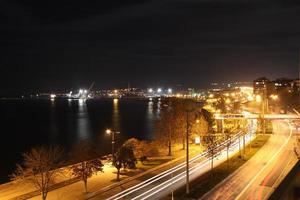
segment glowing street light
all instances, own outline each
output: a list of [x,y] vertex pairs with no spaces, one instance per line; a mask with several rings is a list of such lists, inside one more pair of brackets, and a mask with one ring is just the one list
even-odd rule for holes
[[172,93],[172,89],[170,87],[168,90],[168,93]]
[[157,90],[158,93],[161,93],[162,91],[161,87],[160,89],[159,87]]
[[228,104],[232,103],[231,102],[231,100],[230,99],[226,99],[225,103]]
[[277,99],[278,101],[278,95],[273,94],[269,96],[271,97],[271,98],[276,101]]
[[256,102],[260,103],[262,101],[262,97],[260,95],[256,95]]
[[106,129],[106,134],[111,136],[112,151],[112,160],[113,164],[115,160],[115,134],[117,134],[121,132],[117,132],[110,129]]
[[153,93],[153,89],[151,88],[149,88],[148,91],[148,93]]

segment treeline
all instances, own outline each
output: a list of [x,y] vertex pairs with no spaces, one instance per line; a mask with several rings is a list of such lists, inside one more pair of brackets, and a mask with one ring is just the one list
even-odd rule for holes
[[175,144],[182,144],[182,149],[185,149],[187,134],[189,135],[188,139],[192,140],[197,136],[204,138],[208,135],[207,134],[212,132],[212,127],[214,122],[212,116],[209,112],[202,108],[202,105],[190,99],[166,98],[161,103],[160,115],[158,120],[156,123],[155,138],[157,142],[164,146],[168,147],[168,155],[172,155],[172,146]]
[[[155,124],[155,141],[142,141],[132,138],[128,140],[122,145],[118,149],[111,161],[113,166],[117,169],[117,180],[120,181],[120,173],[121,169],[125,170],[135,168],[138,160],[142,163],[146,162],[149,157],[158,156],[160,155],[159,151],[161,147],[165,147],[167,151],[167,155],[172,155],[173,151],[172,147],[176,144],[182,144],[182,149],[185,149],[186,139],[189,138],[190,142],[197,136],[202,138],[203,143],[208,149],[212,149],[215,142],[212,127],[214,123],[211,114],[195,101],[186,99],[168,98],[162,100],[161,105],[160,114],[158,119]],[[50,188],[54,184],[57,177],[61,174],[64,176],[69,173],[71,177],[80,180],[84,183],[85,192],[88,192],[88,179],[95,174],[104,171],[104,166],[101,159],[90,159],[98,156],[91,143],[85,142],[79,142],[67,157],[63,149],[57,146],[44,146],[33,148],[30,151],[23,154],[23,162],[17,165],[15,172],[11,176],[11,180],[23,183],[26,181],[34,185],[36,189],[40,191],[43,200],[46,199]],[[70,167],[64,168],[61,167],[71,164]]]

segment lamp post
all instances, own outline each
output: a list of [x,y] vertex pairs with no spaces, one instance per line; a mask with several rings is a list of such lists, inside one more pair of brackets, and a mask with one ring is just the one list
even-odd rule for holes
[[106,129],[106,134],[111,136],[112,151],[112,161],[114,164],[115,158],[115,135],[121,132],[117,132],[115,131],[110,129]]
[[[189,134],[190,130],[188,129],[190,129],[189,112],[195,111],[193,110],[186,110],[186,194],[189,194]],[[198,118],[195,122],[196,124],[200,123],[200,121]]]
[[186,194],[189,194],[189,112],[187,109],[186,114],[186,124],[187,122],[186,127]]

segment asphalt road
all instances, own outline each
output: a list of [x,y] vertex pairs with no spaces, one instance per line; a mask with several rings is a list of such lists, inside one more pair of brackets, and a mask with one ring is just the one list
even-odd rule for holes
[[[184,186],[185,186],[186,182],[186,163],[181,161],[181,163],[179,162],[174,166],[167,169],[161,170],[147,175],[147,177],[143,177],[139,180],[135,180],[127,184],[113,189],[109,191],[95,196],[90,199],[103,199],[112,200],[125,199],[136,200],[147,199],[151,200],[155,199],[159,199],[171,193],[172,191]],[[208,153],[204,153],[193,157],[190,161],[190,181],[202,175],[206,172],[210,170],[211,164],[211,160],[207,154]],[[218,165],[226,160],[226,152],[224,148],[214,159],[214,166]],[[233,145],[231,146],[229,154],[232,155],[239,150],[238,146],[238,139],[236,138],[232,141],[235,141]],[[250,133],[246,137],[246,141],[250,141]],[[242,141],[241,144],[242,147]]]
[[297,158],[293,150],[294,144],[292,137],[292,129],[287,121],[277,120],[273,122],[273,129],[274,133],[263,147],[246,163],[239,169],[201,198],[202,199],[217,200],[217,199],[221,200],[238,199],[244,200],[251,199],[255,200],[268,199],[269,197],[276,188],[280,182],[296,162]]

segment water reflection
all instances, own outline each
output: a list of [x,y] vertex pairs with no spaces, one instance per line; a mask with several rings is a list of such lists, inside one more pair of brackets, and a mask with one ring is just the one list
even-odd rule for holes
[[77,130],[77,136],[81,139],[88,139],[90,135],[91,131],[90,121],[88,113],[87,108],[86,100],[82,99],[79,99],[78,102],[77,125],[77,127],[76,132]]
[[113,102],[113,107],[112,122],[112,128],[117,131],[120,131],[120,120],[119,105],[119,99],[114,99]]
[[[147,124],[146,122],[147,133],[152,133],[154,130],[155,124],[154,124],[156,117],[155,115],[156,113],[153,108],[154,103],[153,102],[151,98],[148,103],[147,116],[146,114],[147,120],[146,118]],[[147,139],[153,139],[152,137],[150,138]],[[152,134],[150,135],[152,136]]]
[[51,104],[50,115],[49,119],[50,121],[49,125],[50,123],[50,131],[51,135],[50,133],[49,138],[51,141],[51,142],[55,143],[57,138],[56,137],[59,130],[58,129],[57,117],[56,116],[55,104],[54,100],[51,99]]
[[72,99],[68,99],[68,103],[69,109],[72,105]]
[[157,107],[156,117],[160,117],[159,116],[161,109],[161,100],[162,99],[158,98]]

